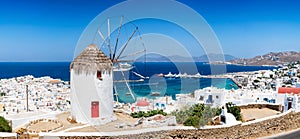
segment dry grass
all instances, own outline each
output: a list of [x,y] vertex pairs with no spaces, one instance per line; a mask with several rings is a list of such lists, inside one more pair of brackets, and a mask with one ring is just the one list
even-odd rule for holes
[[[141,125],[132,127],[127,126],[130,125],[134,125],[137,120],[138,120],[137,118],[133,118],[130,116],[126,114],[122,113],[115,113],[115,115],[117,118],[117,120],[106,124],[105,125],[93,126],[86,127],[78,129],[71,130],[68,132],[107,132],[118,131],[131,130],[140,129],[142,128]],[[116,126],[121,124],[126,125],[124,128],[117,128]]]
[[267,108],[260,108],[262,109],[257,108],[253,108],[251,109],[241,109],[241,114],[243,118],[243,121],[249,121],[257,119],[259,119],[275,115],[279,114],[280,112]]

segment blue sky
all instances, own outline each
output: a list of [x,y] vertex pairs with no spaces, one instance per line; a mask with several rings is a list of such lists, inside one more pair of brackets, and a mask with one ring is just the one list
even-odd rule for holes
[[[73,53],[77,42],[82,32],[91,20],[104,10],[122,1],[123,0],[90,0],[86,1],[66,0],[2,0],[0,3],[0,61],[71,61],[73,58]],[[247,58],[273,51],[300,51],[300,7],[299,9],[300,2],[289,0],[189,0],[178,0],[183,3],[192,8],[205,18],[216,34],[222,46],[224,53],[239,57],[243,57]]]

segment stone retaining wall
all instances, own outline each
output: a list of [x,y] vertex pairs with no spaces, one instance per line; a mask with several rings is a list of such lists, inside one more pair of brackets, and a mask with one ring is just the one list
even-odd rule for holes
[[110,137],[106,136],[99,137],[91,136],[87,137],[77,136],[64,136],[59,138],[64,139],[89,139],[112,138],[136,138],[140,139],[159,138],[167,139],[176,138],[203,138],[207,139],[214,138],[230,139],[235,138],[254,138],[271,135],[280,133],[295,129],[300,128],[300,114],[292,111],[291,112],[284,114],[281,116],[270,119],[268,119],[257,122],[254,121],[233,126],[229,127],[218,128],[202,129],[193,129],[195,130],[189,129],[190,130],[184,129],[165,131],[148,132],[146,133],[129,135],[115,136]]
[[230,127],[222,128],[205,129],[191,130],[182,130],[164,131],[145,133],[137,135],[126,135],[114,137],[111,138],[166,138],[223,138],[221,139],[226,138],[230,139],[235,138],[255,138],[270,135],[279,133],[287,131],[298,128],[300,128],[300,113],[298,113],[292,112],[287,114],[280,117],[275,118],[259,122],[246,125],[238,125]]

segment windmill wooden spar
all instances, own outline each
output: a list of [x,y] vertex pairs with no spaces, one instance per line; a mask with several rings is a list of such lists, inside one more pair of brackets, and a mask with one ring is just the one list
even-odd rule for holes
[[[134,62],[134,60],[132,59],[127,59],[139,55],[140,55],[144,53],[145,56],[146,52],[146,49],[142,40],[139,30],[137,26],[131,22],[127,22],[132,26],[133,26],[133,30],[128,38],[121,38],[126,40],[121,44],[120,40],[121,34],[125,32],[122,29],[124,25],[123,24],[125,18],[122,16],[120,20],[119,25],[115,31],[117,31],[117,34],[115,38],[111,38],[115,36],[113,36],[111,30],[111,22],[110,18],[107,18],[107,35],[104,35],[100,28],[98,28],[97,33],[100,37],[102,41],[100,50],[106,47],[107,49],[108,47],[108,53],[110,54],[107,54],[109,58],[113,64],[113,71],[116,72],[120,72],[121,79],[117,80],[114,77],[114,94],[116,97],[117,102],[118,100],[118,91],[116,85],[116,83],[125,83],[125,84],[132,99],[135,100],[135,97],[131,88],[129,84],[131,82],[139,82],[144,81],[142,76],[138,76],[141,75],[133,71],[130,71],[135,67],[131,64],[128,63],[130,62]],[[126,54],[123,52],[127,49],[133,38],[137,38],[140,42],[141,41],[139,49],[131,53]],[[132,72],[132,73],[141,78],[138,80],[126,79],[124,72]]]

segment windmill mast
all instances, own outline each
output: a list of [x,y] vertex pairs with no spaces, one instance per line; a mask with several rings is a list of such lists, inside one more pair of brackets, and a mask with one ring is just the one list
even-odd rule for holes
[[26,85],[26,111],[28,112],[29,111],[28,98],[28,85]]

